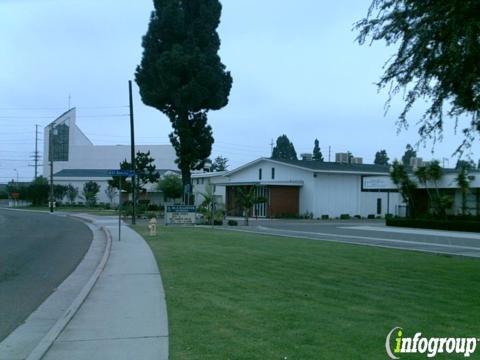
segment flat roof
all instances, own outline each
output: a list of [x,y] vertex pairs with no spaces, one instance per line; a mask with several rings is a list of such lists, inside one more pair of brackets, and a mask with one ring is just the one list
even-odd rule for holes
[[[64,169],[54,174],[54,177],[67,177],[69,178],[71,177],[100,178],[102,177],[109,178],[113,177],[109,173],[110,169]],[[158,169],[157,172],[161,176],[168,172],[180,173],[178,170],[164,169]]]

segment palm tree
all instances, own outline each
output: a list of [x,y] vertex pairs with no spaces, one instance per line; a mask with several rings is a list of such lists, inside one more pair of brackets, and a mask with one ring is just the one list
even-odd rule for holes
[[429,179],[433,182],[435,188],[435,192],[436,196],[435,201],[437,210],[437,214],[441,216],[446,216],[445,212],[449,202],[449,197],[442,197],[439,190],[438,183],[443,176],[443,170],[440,165],[439,161],[435,160],[428,165],[427,170],[427,175]]
[[210,221],[213,227],[214,223],[216,200],[213,187],[210,183],[208,186],[206,186],[205,192],[199,194],[205,199],[202,203],[202,207],[204,207],[207,211],[207,217]]
[[462,215],[465,216],[467,212],[467,197],[469,190],[469,186],[470,186],[468,177],[468,173],[467,166],[461,166],[460,169],[459,173],[455,180],[456,180],[458,186],[459,186],[462,198]]
[[397,187],[403,199],[408,206],[409,216],[415,217],[414,192],[417,186],[409,177],[407,172],[405,166],[399,162],[400,161],[395,160],[391,168],[390,176],[393,182]]
[[263,197],[257,196],[257,186],[252,186],[244,188],[239,187],[237,192],[238,196],[237,198],[245,216],[245,222],[248,227],[249,218],[251,215],[251,211],[253,207],[257,204],[265,203],[267,200]]

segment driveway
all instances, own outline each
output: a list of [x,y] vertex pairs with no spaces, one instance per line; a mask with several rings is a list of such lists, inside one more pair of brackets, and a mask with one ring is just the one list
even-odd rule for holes
[[248,231],[290,237],[305,238],[313,240],[342,242],[361,245],[382,247],[429,252],[435,253],[473,257],[480,257],[480,234],[476,233],[443,231],[405,228],[386,227],[383,220],[331,220],[327,221],[305,220],[253,220]]
[[55,289],[76,267],[82,259],[89,247],[92,240],[92,234],[88,227],[81,222],[67,218],[32,212],[0,210],[0,341],[4,338],[27,318]]

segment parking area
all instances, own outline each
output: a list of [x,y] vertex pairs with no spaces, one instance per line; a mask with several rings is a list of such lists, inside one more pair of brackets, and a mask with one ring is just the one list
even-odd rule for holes
[[476,233],[404,228],[386,227],[383,220],[333,220],[327,221],[305,220],[291,220],[263,219],[261,220],[253,220],[250,227],[241,231],[269,234],[273,235],[308,239],[320,241],[331,241],[370,246],[374,246],[407,250],[420,251],[433,253],[474,257],[480,257],[480,234]]

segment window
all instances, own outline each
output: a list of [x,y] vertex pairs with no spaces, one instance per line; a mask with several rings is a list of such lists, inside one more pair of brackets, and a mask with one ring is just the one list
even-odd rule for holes
[[203,186],[204,182],[204,178],[201,179],[201,183]]
[[69,126],[63,123],[58,125],[57,125],[50,129],[49,137],[51,135],[51,141],[50,145],[52,146],[51,152],[49,154],[49,159],[50,161],[53,155],[53,161],[68,161],[69,157]]
[[216,185],[213,185],[213,193],[217,192],[216,191]]
[[381,215],[382,213],[382,200],[383,199],[379,198],[377,200],[377,215]]
[[262,180],[262,170],[260,167],[259,172],[259,180]]
[[200,179],[197,178],[196,181],[197,185],[201,184],[200,183]]
[[271,172],[271,178],[272,180],[275,179],[275,168],[272,167]]

